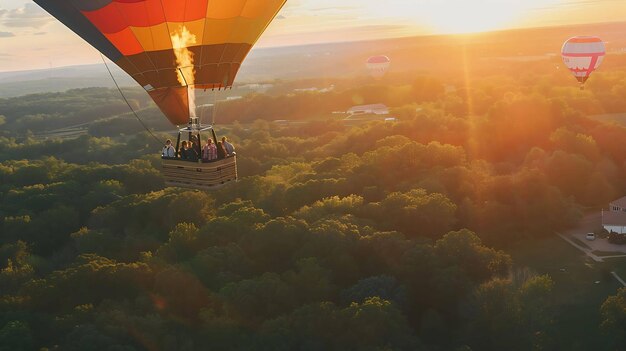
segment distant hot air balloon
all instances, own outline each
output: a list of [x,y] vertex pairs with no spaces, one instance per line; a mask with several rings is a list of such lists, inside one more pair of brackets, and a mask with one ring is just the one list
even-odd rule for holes
[[366,61],[366,65],[369,71],[371,76],[375,78],[382,78],[390,67],[391,61],[388,56],[380,55],[378,56],[372,56]]
[[604,42],[599,37],[585,36],[579,36],[568,39],[562,47],[562,55],[563,61],[568,68],[581,84],[581,89],[584,89],[584,84],[592,73],[600,66],[606,53]]
[[231,87],[242,62],[252,47],[287,0],[33,0],[40,6],[101,52],[135,79],[148,93],[171,122],[176,125],[188,124],[190,116],[190,94],[195,94],[189,87],[200,89],[217,89]]

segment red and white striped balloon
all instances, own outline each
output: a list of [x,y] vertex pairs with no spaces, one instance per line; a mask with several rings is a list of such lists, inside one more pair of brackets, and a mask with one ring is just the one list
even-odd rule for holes
[[562,55],[563,61],[568,68],[581,84],[584,84],[592,73],[600,66],[606,54],[605,44],[600,38],[591,36],[579,36],[568,39],[562,47]]
[[380,55],[378,56],[372,56],[366,61],[366,65],[369,71],[371,76],[375,78],[382,78],[390,67],[391,61],[388,56]]

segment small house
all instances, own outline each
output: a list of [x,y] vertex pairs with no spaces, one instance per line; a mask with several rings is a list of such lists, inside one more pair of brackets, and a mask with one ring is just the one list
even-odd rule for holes
[[364,105],[354,106],[350,108],[347,112],[348,116],[363,115],[389,115],[389,109],[386,105],[382,104],[373,104],[371,105]]
[[605,229],[610,232],[614,232],[620,234],[626,234],[626,196],[621,198],[613,201],[609,204],[609,211],[602,211],[602,224]]
[[612,201],[609,205],[609,207],[610,211],[617,212],[626,212],[626,196],[619,199]]

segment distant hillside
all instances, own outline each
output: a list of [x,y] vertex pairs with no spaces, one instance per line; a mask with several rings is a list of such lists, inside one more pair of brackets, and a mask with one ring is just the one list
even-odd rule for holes
[[[512,62],[518,63],[551,60],[554,66],[560,64],[559,52],[562,44],[567,38],[577,35],[598,35],[606,41],[609,52],[623,53],[626,46],[626,22],[512,30],[468,35],[424,36],[368,41],[254,49],[244,63],[237,78],[238,83],[311,78],[320,79],[368,75],[364,63],[369,56],[384,54],[392,59],[391,75],[407,72],[428,73],[453,77],[468,67],[479,76],[484,69],[492,70],[502,67],[502,74],[507,74]],[[74,88],[95,87],[113,87],[113,83],[103,64],[97,64],[18,72],[0,72],[0,97],[13,97],[30,93],[63,91]],[[121,86],[136,86],[135,82],[115,66],[111,65]],[[605,67],[610,67],[612,60],[606,60]]]
[[[28,94],[65,91],[71,89],[91,87],[114,87],[114,83],[111,79],[104,65],[85,65],[64,67],[49,69],[9,72],[0,72],[0,97],[8,98]],[[114,64],[110,65],[119,84],[123,86],[133,86],[136,82]]]

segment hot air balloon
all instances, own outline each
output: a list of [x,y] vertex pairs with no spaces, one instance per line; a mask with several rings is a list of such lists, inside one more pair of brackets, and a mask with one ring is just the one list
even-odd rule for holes
[[[219,89],[231,87],[244,58],[287,0],[35,0],[36,3],[97,49],[131,76],[145,89],[172,124],[189,126],[180,130],[176,148],[178,152],[181,133],[188,134],[190,140],[195,132],[197,140],[201,140],[199,132],[210,130],[217,142],[212,126],[202,127],[195,115],[195,89]],[[163,168],[167,184],[194,187],[210,186],[236,178],[236,164],[233,158],[227,167],[216,166],[205,176],[197,177],[202,164],[196,164],[191,168],[180,161],[172,160],[164,161]],[[167,176],[168,167],[173,167],[182,180]],[[222,174],[225,168],[229,169],[226,175]]]
[[584,85],[591,73],[598,69],[602,62],[606,53],[604,42],[600,38],[591,36],[578,36],[569,39],[565,42],[562,48],[562,55],[563,61],[567,67],[581,84],[581,90],[584,89]]
[[371,76],[375,78],[382,78],[385,74],[390,66],[391,62],[388,56],[380,55],[378,56],[373,56],[369,58],[366,62],[367,69],[369,70]]

